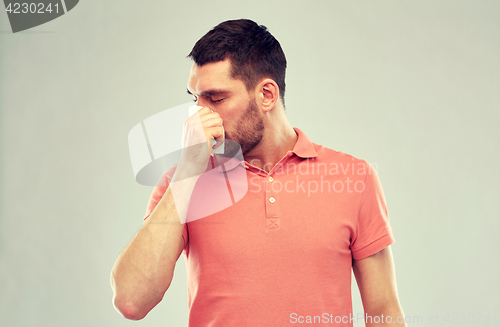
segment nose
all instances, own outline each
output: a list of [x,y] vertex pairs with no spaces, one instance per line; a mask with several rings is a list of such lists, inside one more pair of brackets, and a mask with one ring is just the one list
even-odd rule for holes
[[205,100],[201,97],[199,97],[196,102],[196,105],[199,106],[204,107],[208,107],[208,101]]

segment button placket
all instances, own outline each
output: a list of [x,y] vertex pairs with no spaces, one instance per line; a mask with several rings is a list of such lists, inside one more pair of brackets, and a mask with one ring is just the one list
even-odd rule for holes
[[266,230],[273,230],[280,229],[280,225],[279,206],[278,201],[279,197],[277,193],[274,191],[272,186],[275,181],[273,177],[267,174],[265,182],[266,186]]

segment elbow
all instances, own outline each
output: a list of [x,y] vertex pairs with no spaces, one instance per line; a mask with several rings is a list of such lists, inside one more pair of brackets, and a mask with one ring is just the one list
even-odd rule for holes
[[111,283],[113,291],[113,306],[121,315],[127,319],[132,320],[140,320],[144,318],[150,310],[144,310],[142,306],[139,305],[129,296],[124,295],[122,291],[118,292],[113,275],[111,277]]
[[113,304],[116,310],[125,318],[131,320],[141,320],[162,300],[164,292],[160,293],[156,292],[151,286],[146,283],[139,283],[136,285],[131,285],[130,281],[117,280],[116,276],[113,272],[111,275],[111,285],[113,292]]
[[115,308],[121,315],[127,319],[132,320],[140,320],[144,318],[147,314],[149,311],[144,310],[142,309],[131,301],[126,301],[128,300],[121,299],[115,296],[113,303]]

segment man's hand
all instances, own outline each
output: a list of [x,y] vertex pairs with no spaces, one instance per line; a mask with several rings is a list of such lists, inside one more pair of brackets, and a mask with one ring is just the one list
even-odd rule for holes
[[214,149],[223,144],[224,133],[223,122],[218,112],[213,112],[209,107],[203,107],[196,113],[187,119],[184,124],[182,142],[183,149],[178,169],[187,173],[182,176],[188,177],[198,175],[206,171],[209,159],[212,152],[211,140],[217,141],[213,148]]

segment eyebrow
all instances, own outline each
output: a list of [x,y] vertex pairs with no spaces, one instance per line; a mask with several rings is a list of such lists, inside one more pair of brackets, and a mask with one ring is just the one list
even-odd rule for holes
[[[200,94],[200,96],[212,96],[217,95],[230,93],[230,91],[222,89],[211,89],[206,91],[205,91]],[[193,95],[191,91],[188,89],[187,88],[187,92],[189,95]]]

